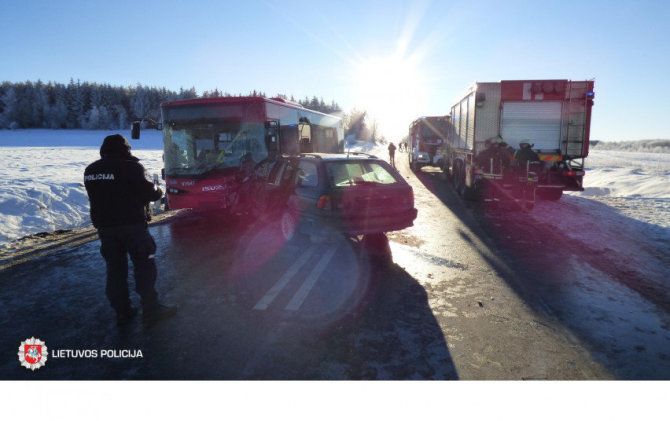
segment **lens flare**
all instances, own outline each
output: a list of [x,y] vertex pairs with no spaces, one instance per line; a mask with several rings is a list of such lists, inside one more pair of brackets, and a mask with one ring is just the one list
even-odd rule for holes
[[409,124],[422,107],[426,100],[424,81],[416,59],[398,54],[388,57],[373,57],[362,61],[356,64],[354,81],[355,91],[355,102],[360,109],[367,110],[370,116],[377,122],[379,131],[391,141],[396,141],[405,135]]

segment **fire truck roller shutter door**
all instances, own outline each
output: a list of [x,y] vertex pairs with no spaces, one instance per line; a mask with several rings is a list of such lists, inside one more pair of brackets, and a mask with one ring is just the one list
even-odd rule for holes
[[533,149],[547,152],[560,150],[561,126],[561,117],[562,103],[558,101],[533,101],[513,102],[503,102],[501,134],[506,143],[519,150],[519,144],[525,140],[534,145]]

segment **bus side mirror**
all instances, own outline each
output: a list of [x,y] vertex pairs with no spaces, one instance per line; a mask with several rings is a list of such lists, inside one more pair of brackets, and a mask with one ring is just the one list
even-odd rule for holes
[[136,140],[141,138],[140,137],[140,126],[141,122],[137,121],[133,121],[131,127],[131,138]]
[[279,126],[277,121],[270,121],[265,123],[266,131],[266,147],[268,151],[273,152],[278,151],[278,136]]

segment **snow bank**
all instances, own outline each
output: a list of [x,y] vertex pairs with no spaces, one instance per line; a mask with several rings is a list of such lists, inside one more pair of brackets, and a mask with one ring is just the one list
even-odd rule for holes
[[[83,173],[86,166],[99,158],[99,147],[104,137],[112,133],[105,131],[63,130],[29,130],[13,131],[1,130],[0,135],[0,247],[5,247],[13,240],[29,234],[60,229],[78,228],[90,225],[88,198],[83,183]],[[162,167],[162,150],[145,149],[156,145],[156,133],[160,143],[160,132],[147,132],[148,136],[142,133],[143,140],[131,142],[135,154],[150,174],[159,173]],[[122,133],[129,139],[129,133]]]
[[585,191],[572,193],[554,205],[579,207],[579,214],[587,214],[583,224],[590,224],[589,229],[569,229],[570,222],[566,222],[566,234],[576,237],[579,232],[593,233],[598,228],[611,234],[622,234],[631,227],[621,227],[619,215],[641,223],[634,225],[639,234],[667,247],[670,239],[670,154],[598,150],[592,150],[585,163],[586,171],[584,178]]
[[586,161],[585,191],[579,194],[585,196],[605,196],[621,198],[656,198],[670,199],[670,154],[660,153],[645,153],[616,151],[616,152],[596,150],[591,152]]

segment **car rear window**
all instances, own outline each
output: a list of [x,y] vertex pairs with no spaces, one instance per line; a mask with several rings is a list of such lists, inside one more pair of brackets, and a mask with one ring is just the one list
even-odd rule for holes
[[393,184],[398,182],[394,175],[377,162],[371,161],[340,161],[326,163],[326,169],[329,180],[333,186],[339,187],[370,183],[383,184]]

